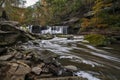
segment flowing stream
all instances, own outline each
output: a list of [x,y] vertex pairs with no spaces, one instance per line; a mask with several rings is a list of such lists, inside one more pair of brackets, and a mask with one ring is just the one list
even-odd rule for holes
[[61,57],[59,57],[59,61],[62,65],[66,66],[69,65],[73,65],[77,67],[78,69],[79,70],[75,73],[74,74],[81,77],[85,78],[89,80],[120,80],[120,47],[119,45],[113,45],[109,47],[95,47],[88,44],[83,43],[83,39],[82,36],[78,36],[80,37],[75,37],[75,39],[73,40],[68,40],[65,38],[57,38],[57,37],[50,40],[36,40],[35,42],[39,43],[38,44],[37,46],[33,45],[33,43],[29,42],[30,46],[27,46],[27,48],[36,48],[42,50],[47,50],[53,53],[53,54],[57,54]]

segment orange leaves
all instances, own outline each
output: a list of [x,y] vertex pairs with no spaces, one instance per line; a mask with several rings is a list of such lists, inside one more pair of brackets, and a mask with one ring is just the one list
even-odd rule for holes
[[25,12],[26,9],[22,8],[13,7],[13,9],[9,15],[10,15],[11,20],[17,21],[21,23],[23,23],[25,19],[25,14],[24,16]]
[[104,19],[100,18],[97,17],[96,19],[95,17],[90,19],[84,18],[82,20],[81,27],[84,28],[92,28],[90,27],[97,28],[104,28],[108,27],[108,25],[104,23]]
[[82,21],[84,22],[81,23],[81,27],[84,28],[86,28],[90,26],[90,20],[86,18],[83,18]]

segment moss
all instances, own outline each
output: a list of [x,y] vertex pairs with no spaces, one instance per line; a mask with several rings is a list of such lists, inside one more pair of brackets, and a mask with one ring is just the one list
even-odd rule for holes
[[54,38],[54,36],[49,34],[44,34],[46,35],[42,35],[41,34],[40,39],[46,40]]
[[109,39],[103,35],[97,34],[90,34],[85,36],[85,40],[89,41],[89,43],[95,46],[103,46],[107,45],[111,43]]
[[61,34],[57,34],[56,37],[65,38],[69,38],[74,36],[72,35],[67,35]]

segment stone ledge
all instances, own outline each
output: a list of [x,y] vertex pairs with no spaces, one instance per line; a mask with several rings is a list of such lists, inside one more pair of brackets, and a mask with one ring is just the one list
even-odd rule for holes
[[62,77],[52,78],[48,78],[36,79],[37,80],[87,80],[80,77],[75,76],[71,76],[69,77]]

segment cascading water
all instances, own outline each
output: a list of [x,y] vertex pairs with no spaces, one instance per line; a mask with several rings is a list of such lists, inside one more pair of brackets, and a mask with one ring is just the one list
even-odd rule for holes
[[93,46],[83,43],[83,37],[81,36],[79,37],[75,37],[75,39],[73,40],[68,40],[65,38],[60,38],[56,37],[50,40],[39,40],[33,41],[39,45],[34,45],[33,42],[29,42],[24,45],[26,49],[27,48],[36,48],[42,50],[47,50],[53,53],[53,54],[57,54],[61,57],[59,57],[59,61],[62,65],[66,66],[67,65],[73,65],[77,67],[78,67],[78,71],[74,74],[76,75],[85,78],[89,80],[119,80],[120,78],[119,76],[120,72],[120,65],[119,48],[118,50],[114,50],[117,49],[113,47],[101,48],[97,48]]

